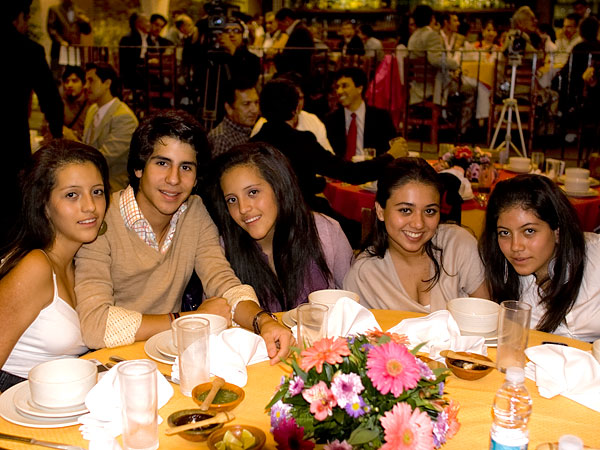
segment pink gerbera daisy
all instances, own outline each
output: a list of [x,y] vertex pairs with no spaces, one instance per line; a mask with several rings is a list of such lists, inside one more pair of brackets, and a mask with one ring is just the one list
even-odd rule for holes
[[302,351],[301,356],[300,367],[307,373],[311,368],[316,367],[317,373],[321,373],[323,364],[326,362],[332,365],[343,361],[343,356],[347,356],[351,353],[345,338],[338,338],[334,340],[333,338],[324,338],[312,344],[313,346]]
[[390,412],[389,410],[380,420],[385,432],[385,443],[380,450],[430,450],[434,448],[433,433],[433,429],[431,420],[428,415],[417,408],[413,411],[408,403],[397,403]]
[[367,359],[368,376],[371,380],[374,386],[384,395],[391,391],[393,395],[397,397],[406,389],[411,389],[417,386],[420,376],[420,369],[413,355],[407,350],[406,346],[392,341],[375,347],[369,353]]

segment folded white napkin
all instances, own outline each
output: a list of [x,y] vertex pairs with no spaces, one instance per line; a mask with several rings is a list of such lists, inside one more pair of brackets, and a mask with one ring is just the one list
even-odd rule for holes
[[487,348],[484,342],[484,338],[477,336],[461,336],[459,328],[456,322],[448,310],[440,310],[423,317],[406,319],[387,331],[406,335],[410,342],[410,346],[413,347],[425,341],[425,345],[421,348],[420,352],[428,352],[430,357],[439,361],[443,361],[445,359],[439,355],[440,351],[447,350],[471,352],[484,355],[487,355]]
[[526,376],[536,382],[540,395],[547,398],[551,398],[559,394],[590,408],[600,413],[600,363],[589,353],[575,348],[558,345],[546,344],[528,348],[525,352],[530,361],[526,366]]
[[[120,389],[117,376],[117,368],[120,363],[108,370],[86,396],[85,403],[89,413],[80,417],[78,421],[82,424],[80,430],[84,439],[91,440],[89,449],[111,449],[110,443],[116,444],[115,437],[121,434],[123,427],[121,413]],[[173,395],[173,388],[160,372],[157,375],[158,409],[164,406]],[[158,422],[163,422],[159,415]]]
[[[247,373],[246,366],[258,363],[269,359],[266,346],[263,338],[247,330],[240,328],[231,328],[223,331],[217,335],[210,335],[210,369],[211,375],[219,376],[223,378],[228,382],[241,387],[245,386],[247,382]],[[179,370],[178,359],[177,357],[172,367],[172,378],[179,380]]]
[[[382,330],[374,316],[370,311],[355,301],[347,297],[340,297],[330,310],[328,316],[328,325],[327,329],[328,337],[345,337],[351,335],[360,334],[373,329]],[[297,340],[297,326],[293,326],[292,331],[293,335]]]

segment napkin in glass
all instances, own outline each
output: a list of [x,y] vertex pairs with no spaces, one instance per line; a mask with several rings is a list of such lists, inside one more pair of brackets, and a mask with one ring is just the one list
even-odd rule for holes
[[[258,363],[269,359],[265,342],[262,337],[242,328],[231,328],[223,331],[217,335],[210,335],[209,339],[210,367],[210,371],[211,375],[222,377],[228,382],[243,388],[247,383],[247,371],[246,366]],[[172,367],[172,378],[179,381],[179,373],[178,356]]]
[[576,348],[550,344],[527,348],[525,352],[530,361],[526,366],[525,372],[527,377],[535,381],[541,397],[550,398],[560,394],[593,410],[600,412],[600,363],[589,353]]
[[425,342],[420,351],[428,354],[431,358],[442,362],[444,358],[440,356],[439,351],[446,350],[471,352],[483,355],[487,355],[487,349],[484,338],[479,336],[461,336],[460,330],[456,322],[448,310],[438,310],[426,316],[404,320],[387,331],[404,335],[410,340],[410,348]]
[[[123,427],[121,413],[121,400],[117,372],[117,367],[123,363],[119,363],[103,375],[98,382],[88,393],[85,400],[89,413],[79,417],[80,428],[83,438],[90,441],[90,448],[111,448],[106,443],[113,441],[116,436],[122,434]],[[157,391],[158,395],[157,402],[159,409],[166,404],[173,395],[173,388],[160,372],[157,372]],[[160,415],[157,421],[162,422]]]

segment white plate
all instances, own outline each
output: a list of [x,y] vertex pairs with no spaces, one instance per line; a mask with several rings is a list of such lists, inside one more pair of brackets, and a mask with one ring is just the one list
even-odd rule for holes
[[159,362],[171,365],[175,364],[174,363],[174,358],[169,357],[164,355],[158,351],[156,347],[156,343],[161,339],[161,336],[167,334],[171,337],[171,330],[167,330],[153,336],[147,340],[144,346],[145,353],[151,358]]
[[9,422],[26,427],[37,428],[56,428],[77,425],[79,416],[75,416],[56,418],[44,418],[31,416],[27,414],[20,413],[17,409],[14,402],[14,395],[21,389],[25,389],[29,390],[28,382],[25,381],[10,388],[0,395],[0,416]]
[[[594,178],[590,177],[588,178],[590,185],[590,187],[595,187],[600,186],[600,181]],[[566,175],[560,175],[562,176],[558,177],[557,182],[563,184],[565,183]]]
[[32,416],[44,418],[67,418],[84,414],[88,412],[88,410],[84,404],[77,405],[69,408],[51,409],[38,406],[32,400],[30,390],[28,386],[28,382],[18,384],[23,388],[16,390],[13,400],[16,407],[19,412]]
[[173,345],[172,336],[172,332],[167,333],[159,333],[158,337],[156,341],[156,348],[159,352],[165,356],[175,359],[178,355],[177,348]]
[[529,173],[531,169],[531,166],[525,169],[520,169],[514,168],[508,164],[503,165],[503,169],[511,172],[518,173]]
[[283,324],[290,328],[296,326],[297,322],[297,310],[295,307],[294,309],[284,312],[281,319]]
[[564,191],[567,196],[574,197],[595,197],[599,195],[600,195],[600,193],[596,190],[592,188],[589,188],[588,191],[584,192],[573,192],[567,191],[564,185],[560,185],[560,188]]
[[480,336],[484,338],[484,342],[486,346],[491,347],[497,347],[497,331],[494,331],[490,333],[486,334],[482,334],[466,332],[462,331],[461,334],[463,336]]

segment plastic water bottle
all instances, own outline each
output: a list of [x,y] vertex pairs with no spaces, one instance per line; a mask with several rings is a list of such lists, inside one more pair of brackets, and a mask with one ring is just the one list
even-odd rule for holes
[[528,449],[529,437],[527,427],[532,407],[532,400],[524,384],[525,375],[523,368],[509,367],[506,372],[505,382],[496,394],[493,405],[493,422],[491,430],[490,450],[524,450]]

